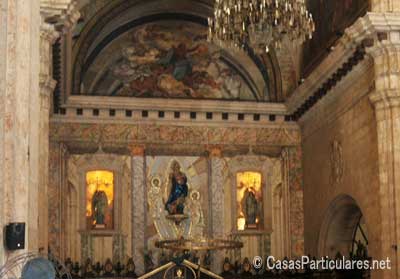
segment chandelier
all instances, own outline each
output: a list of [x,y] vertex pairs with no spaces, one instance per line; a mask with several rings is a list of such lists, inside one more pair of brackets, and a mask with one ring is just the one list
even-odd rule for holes
[[248,47],[252,48],[255,52],[261,54],[267,52],[272,48],[279,48],[284,38],[294,41],[301,44],[306,40],[312,38],[312,34],[315,30],[315,25],[311,13],[309,13],[306,7],[305,0],[215,0],[214,17],[208,19],[209,31],[208,36],[208,40],[222,47],[234,50],[244,49]]

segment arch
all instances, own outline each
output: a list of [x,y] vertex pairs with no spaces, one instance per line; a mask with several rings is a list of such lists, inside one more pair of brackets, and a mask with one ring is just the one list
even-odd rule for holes
[[[195,23],[202,27],[207,27],[207,17],[212,15],[213,2],[209,1],[197,1],[193,0],[189,1],[175,0],[170,5],[158,4],[159,0],[154,0],[146,2],[134,1],[118,1],[101,7],[94,15],[87,19],[87,23],[82,26],[83,28],[73,48],[72,77],[71,81],[72,91],[65,93],[74,95],[82,93],[82,83],[88,70],[102,51],[115,39],[135,27],[142,26],[146,24],[169,20],[174,20],[185,21],[189,23]],[[251,49],[247,49],[245,54],[237,56],[232,56],[224,52],[221,59],[240,76],[252,92],[256,101],[283,101],[281,97],[281,93],[279,69],[275,68],[280,66],[273,60],[271,56],[262,57],[254,53]],[[120,84],[115,83],[107,90],[107,94],[112,93],[120,89]],[[101,80],[105,74],[96,76],[96,80]]]
[[339,251],[342,255],[347,256],[352,252],[355,233],[362,217],[362,212],[356,201],[349,195],[342,194],[333,200],[326,211],[322,225],[320,230],[318,246],[318,252],[320,256],[327,256],[333,259]]

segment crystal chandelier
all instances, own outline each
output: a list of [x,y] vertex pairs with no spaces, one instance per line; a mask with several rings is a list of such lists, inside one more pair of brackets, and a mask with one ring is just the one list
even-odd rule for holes
[[315,30],[315,25],[311,13],[309,13],[306,7],[305,0],[215,0],[214,17],[208,19],[209,30],[208,37],[209,41],[213,42],[222,47],[234,50],[242,49],[249,47],[259,54],[268,52],[270,48],[279,48],[284,38],[300,43],[312,38],[312,34]]

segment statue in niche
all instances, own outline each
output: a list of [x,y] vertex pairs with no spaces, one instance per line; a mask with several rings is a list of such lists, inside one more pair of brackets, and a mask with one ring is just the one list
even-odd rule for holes
[[174,161],[171,166],[172,171],[169,176],[169,180],[171,184],[171,190],[167,201],[165,205],[165,209],[167,210],[170,215],[177,215],[184,214],[184,205],[185,199],[188,195],[188,191],[187,178],[185,174],[181,172],[181,168],[178,162]]
[[92,201],[92,205],[93,219],[95,228],[105,228],[105,219],[106,211],[108,204],[108,200],[107,196],[105,192],[100,190],[96,190],[93,196]]
[[243,197],[242,204],[243,212],[245,216],[246,227],[249,228],[257,228],[257,221],[258,209],[259,207],[257,199],[255,195],[254,188],[251,187],[246,189]]

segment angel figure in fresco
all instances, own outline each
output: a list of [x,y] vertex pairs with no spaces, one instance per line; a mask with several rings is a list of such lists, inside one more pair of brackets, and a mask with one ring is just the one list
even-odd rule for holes
[[258,202],[253,189],[248,187],[245,191],[242,202],[243,214],[244,212],[246,225],[248,227],[253,227],[257,224],[256,219],[257,221],[258,209]]
[[185,174],[181,172],[181,168],[178,162],[174,161],[171,167],[172,171],[169,177],[171,185],[171,190],[167,201],[165,205],[165,209],[167,210],[169,214],[173,215],[178,214],[184,214],[184,205],[185,199],[188,195],[188,191],[187,178]]
[[92,201],[92,208],[94,224],[95,226],[100,225],[105,225],[105,220],[106,210],[108,205],[108,201],[107,196],[105,192],[100,190],[96,190],[93,196]]

